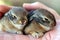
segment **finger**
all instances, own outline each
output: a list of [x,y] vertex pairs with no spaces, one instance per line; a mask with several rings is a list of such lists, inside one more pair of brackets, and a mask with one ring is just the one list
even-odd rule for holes
[[34,9],[41,8],[45,6],[43,4],[39,2],[34,2],[36,3],[25,3],[24,2],[23,7],[29,10]]
[[4,5],[0,5],[0,20],[4,14],[11,8],[9,7]]
[[36,3],[24,3],[23,6],[25,9],[30,10],[36,9],[40,8],[45,9],[49,11],[54,15],[56,19],[59,19],[60,16],[58,15],[56,11],[50,8],[43,4],[39,2],[34,2]]
[[36,9],[40,7],[38,5],[37,7],[37,3],[25,3],[24,2],[23,7],[29,10]]
[[9,7],[4,5],[0,5],[0,12],[5,13],[11,8]]

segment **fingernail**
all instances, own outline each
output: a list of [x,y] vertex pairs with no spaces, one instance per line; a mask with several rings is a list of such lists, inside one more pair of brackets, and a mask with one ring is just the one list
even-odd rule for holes
[[23,7],[30,5],[32,4],[28,3],[25,3],[24,2]]
[[40,2],[35,2],[33,3],[25,3],[22,5],[34,5]]
[[41,2],[34,2],[30,4],[37,4],[38,3],[39,4]]

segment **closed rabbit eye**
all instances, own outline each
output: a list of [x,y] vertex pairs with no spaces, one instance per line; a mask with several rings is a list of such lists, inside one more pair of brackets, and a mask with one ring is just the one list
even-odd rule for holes
[[48,19],[46,18],[43,19],[46,21],[48,21]]
[[16,16],[12,15],[12,18],[15,19],[16,19]]
[[16,18],[14,15],[13,18]]
[[43,18],[43,22],[50,23],[49,19],[45,18]]

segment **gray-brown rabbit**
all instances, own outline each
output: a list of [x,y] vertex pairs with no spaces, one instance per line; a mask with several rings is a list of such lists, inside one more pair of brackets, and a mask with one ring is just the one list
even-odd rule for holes
[[[55,18],[53,14],[51,14],[48,10],[44,9],[37,9],[33,11],[28,15],[28,18],[31,23],[26,27],[24,31],[26,33],[24,34],[32,35],[34,37],[38,38],[43,36],[45,32],[49,31],[49,30],[53,29],[53,28],[56,24]],[[29,17],[29,15],[30,15],[30,16]]]
[[12,33],[22,34],[22,30],[25,25],[26,25],[27,21],[28,20],[26,16],[27,16],[28,13],[27,12],[24,8],[20,7],[12,7],[3,17],[0,21],[0,31]]

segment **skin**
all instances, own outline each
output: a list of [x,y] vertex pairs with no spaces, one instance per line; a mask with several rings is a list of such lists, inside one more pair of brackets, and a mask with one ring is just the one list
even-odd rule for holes
[[[41,3],[37,2],[31,4],[27,3],[23,4],[23,7],[27,9],[28,10],[30,10],[40,8],[47,9],[49,11],[55,16],[57,24],[56,25],[54,29],[48,32],[41,38],[37,39],[38,38],[33,38],[33,37],[29,35],[30,36],[20,35],[13,34],[3,33],[1,31],[0,36],[0,40],[8,40],[6,39],[13,40],[59,40],[60,38],[60,15],[57,14],[57,12],[50,8]],[[11,8],[11,7],[0,5],[0,14],[2,15],[7,11],[9,10],[6,10]],[[4,10],[6,11],[3,11]]]

